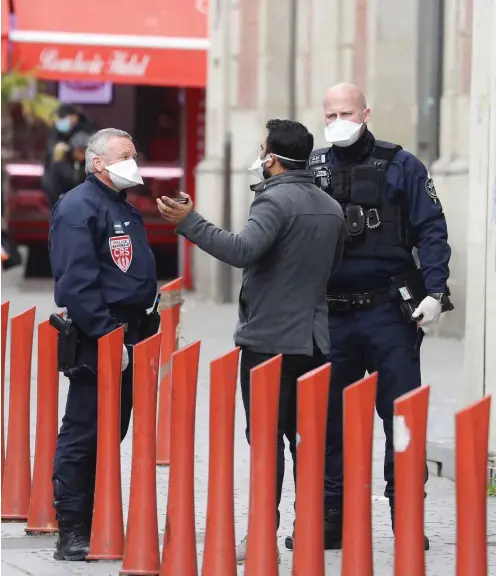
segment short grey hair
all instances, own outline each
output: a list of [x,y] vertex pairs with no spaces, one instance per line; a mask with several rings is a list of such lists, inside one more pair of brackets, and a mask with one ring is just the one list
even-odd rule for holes
[[108,141],[113,138],[125,138],[132,140],[131,135],[125,131],[113,128],[105,128],[92,135],[88,142],[85,154],[85,172],[88,174],[94,173],[93,161],[95,157],[100,156],[105,154]]

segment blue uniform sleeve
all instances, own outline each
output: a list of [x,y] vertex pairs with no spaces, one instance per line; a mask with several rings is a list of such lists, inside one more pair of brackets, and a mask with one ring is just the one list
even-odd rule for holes
[[414,238],[425,283],[428,292],[446,292],[449,273],[449,262],[451,254],[451,249],[448,243],[448,235],[446,221],[440,201],[437,195],[433,181],[426,167],[414,155],[409,155],[404,164],[406,191],[408,197],[409,219]]
[[60,213],[56,208],[53,213],[50,228],[50,257],[53,273],[56,281],[55,296],[56,304],[60,307],[66,307],[69,315],[76,325],[88,336],[92,338],[98,338],[112,331],[116,327],[103,298],[99,283],[100,267],[93,236],[91,219],[77,214]]

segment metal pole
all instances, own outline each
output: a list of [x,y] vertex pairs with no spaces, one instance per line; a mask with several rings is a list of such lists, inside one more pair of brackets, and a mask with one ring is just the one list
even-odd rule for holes
[[[228,131],[225,136],[223,160],[223,188],[222,221],[222,228],[230,231],[232,226],[231,219],[231,198],[232,188],[231,184],[232,166],[232,144],[231,133]],[[220,299],[221,303],[228,303],[232,302],[232,269],[230,265],[220,262],[219,266],[220,280],[219,284],[220,288]]]
[[298,0],[291,0],[290,11],[289,34],[289,118],[292,120],[296,120],[297,112],[297,101],[296,97],[297,89],[297,24]]

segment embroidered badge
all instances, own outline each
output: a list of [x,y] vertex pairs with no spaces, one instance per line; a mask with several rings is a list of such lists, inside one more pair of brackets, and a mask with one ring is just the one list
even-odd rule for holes
[[434,183],[432,178],[431,178],[429,174],[425,184],[425,188],[428,195],[434,202],[435,203],[437,203],[439,199],[438,198]]
[[129,235],[125,235],[123,236],[118,236],[109,238],[109,246],[113,261],[123,272],[127,272],[131,264],[133,255],[132,241]]

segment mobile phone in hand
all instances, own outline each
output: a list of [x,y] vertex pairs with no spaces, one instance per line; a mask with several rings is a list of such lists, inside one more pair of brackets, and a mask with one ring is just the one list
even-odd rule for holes
[[188,199],[183,197],[175,197],[177,198],[173,198],[174,202],[182,204],[184,204],[188,203]]

